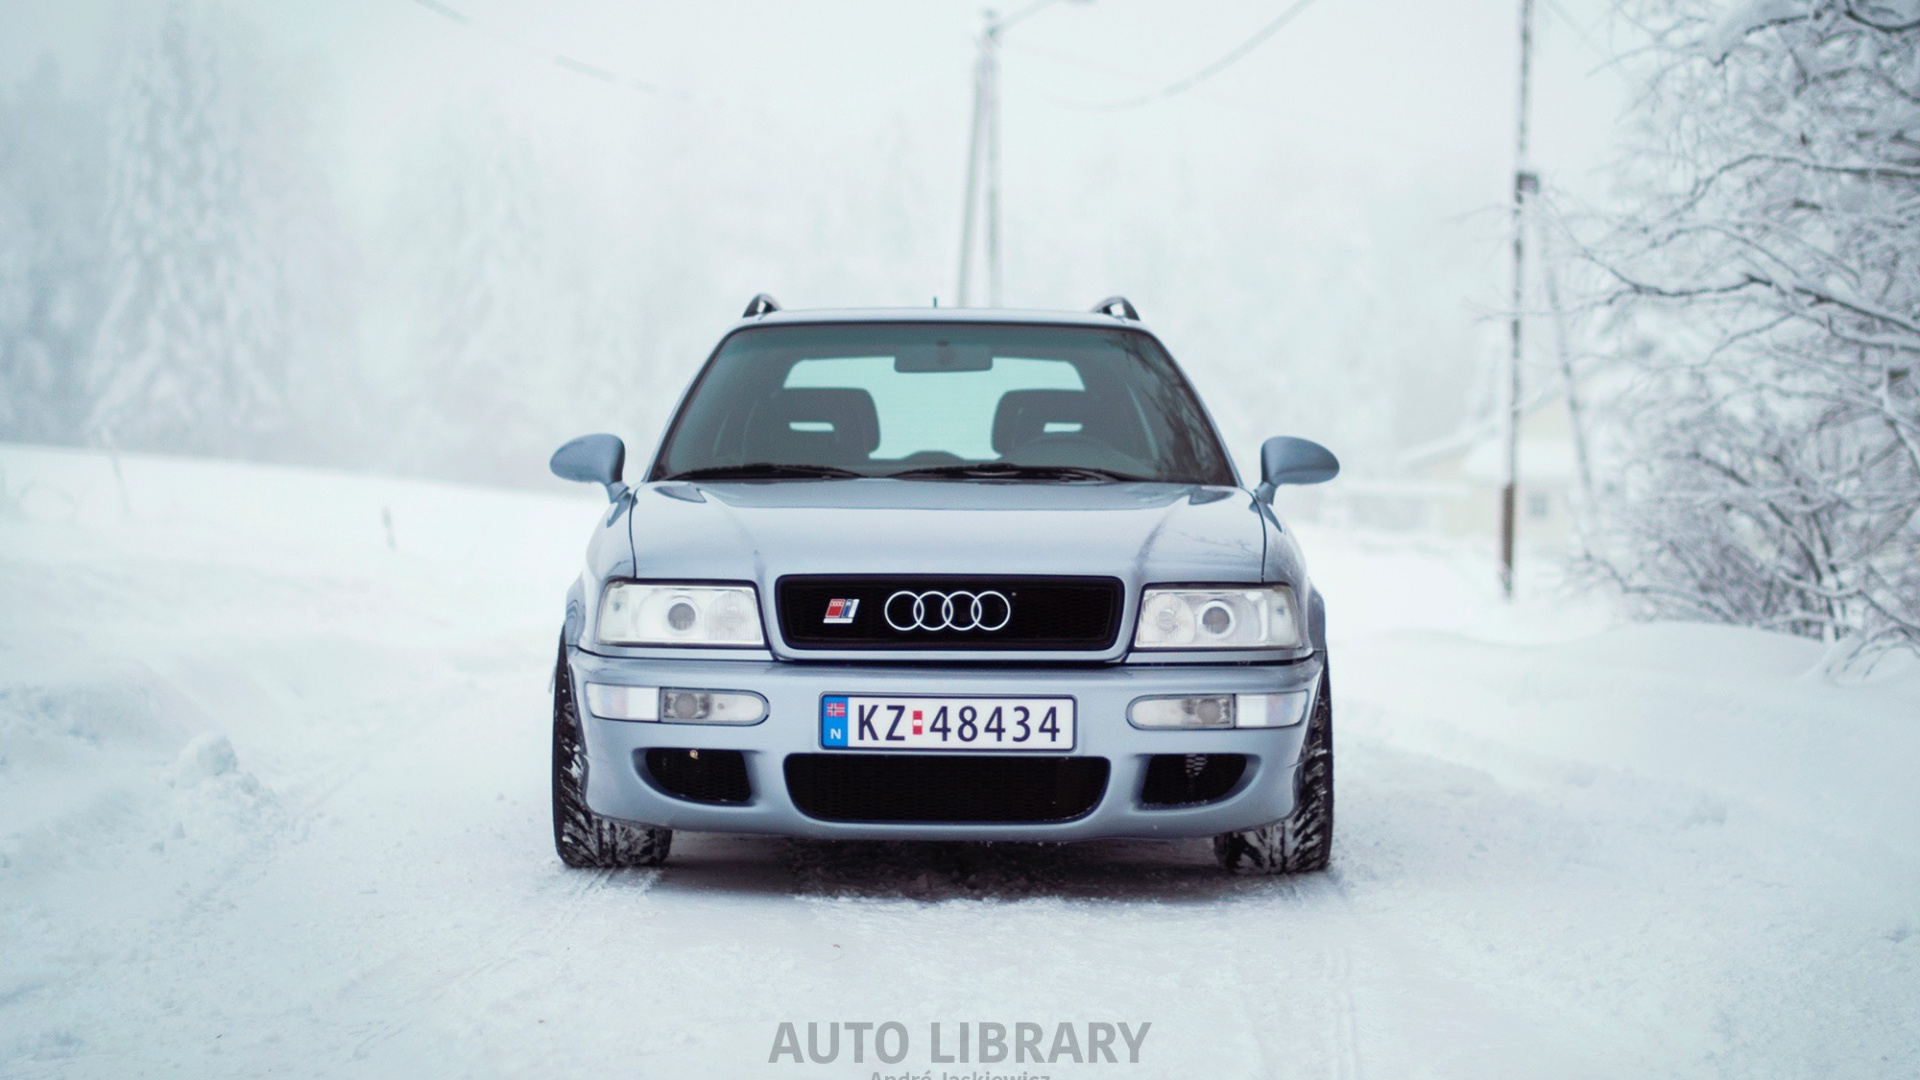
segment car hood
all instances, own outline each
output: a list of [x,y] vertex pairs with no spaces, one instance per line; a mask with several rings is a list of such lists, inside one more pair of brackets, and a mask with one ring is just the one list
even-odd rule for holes
[[1244,582],[1261,580],[1266,541],[1262,519],[1247,493],[1235,488],[1135,483],[1061,484],[977,481],[909,481],[875,479],[711,484],[658,483],[639,488],[629,516],[636,577],[756,581],[765,593],[779,577],[794,574],[977,574],[1096,575],[1122,578],[1130,589],[1151,582]]

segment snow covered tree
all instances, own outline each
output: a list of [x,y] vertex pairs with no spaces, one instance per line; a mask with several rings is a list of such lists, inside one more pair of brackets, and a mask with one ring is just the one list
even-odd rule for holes
[[618,223],[543,163],[553,157],[501,103],[484,99],[448,107],[416,141],[416,156],[395,199],[380,314],[386,409],[394,418],[393,464],[411,471],[485,482],[547,484],[546,459],[560,443],[587,430],[632,431],[647,373],[640,360],[637,339],[640,259]]
[[52,58],[44,56],[28,78],[0,99],[0,439],[60,443],[78,441],[90,408],[85,369],[103,304],[101,273],[104,242],[101,224],[103,129],[93,104],[70,95]]
[[546,365],[561,346],[552,330],[561,313],[550,309],[542,230],[542,206],[532,149],[496,108],[450,109],[427,135],[412,189],[402,193],[390,236],[398,246],[393,261],[403,377],[395,381],[409,462],[416,469],[473,480],[498,480],[534,441],[527,428],[541,404],[558,390]]
[[123,445],[219,453],[283,455],[295,412],[288,388],[299,364],[311,352],[330,288],[319,257],[325,230],[314,222],[317,206],[282,99],[247,28],[214,2],[176,0],[136,34],[112,125],[108,204],[110,298],[95,357],[93,432]]
[[1731,8],[1706,0],[1638,0],[1628,14],[1652,35],[1642,143],[1624,165],[1634,212],[1616,216],[1588,252],[1604,279],[1624,391],[1613,404],[1624,468],[1593,552],[1594,564],[1646,611],[1780,629],[1875,649],[1898,643],[1920,646],[1920,336],[1920,0],[1748,0]]

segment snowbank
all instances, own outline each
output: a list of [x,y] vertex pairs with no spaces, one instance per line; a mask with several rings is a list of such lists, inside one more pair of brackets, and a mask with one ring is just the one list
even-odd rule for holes
[[[1303,528],[1314,572],[1331,601],[1341,798],[1334,870],[1297,883],[1223,877],[1200,845],[837,845],[686,835],[666,871],[592,875],[560,869],[546,835],[546,676],[563,593],[600,502],[591,492],[539,496],[310,471],[162,459],[102,455],[4,446],[0,524],[0,1072],[9,1075],[760,1075],[779,1023],[839,1019],[904,1023],[1152,1021],[1141,1065],[1114,1076],[1888,1076],[1920,1073],[1920,816],[1920,669],[1896,664],[1843,686],[1825,674],[1818,645],[1759,632],[1686,625],[1612,626],[1604,612],[1536,597],[1513,609],[1499,602],[1485,558],[1444,545]],[[846,1062],[783,1073],[867,1076]]]

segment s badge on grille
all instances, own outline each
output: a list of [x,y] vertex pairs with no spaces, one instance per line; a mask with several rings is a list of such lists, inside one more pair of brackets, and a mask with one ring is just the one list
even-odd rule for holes
[[851,599],[830,599],[822,623],[827,625],[845,625],[853,623],[859,602],[858,598]]

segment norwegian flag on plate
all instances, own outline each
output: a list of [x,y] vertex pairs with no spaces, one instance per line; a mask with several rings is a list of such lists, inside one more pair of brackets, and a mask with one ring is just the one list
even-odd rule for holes
[[859,601],[856,597],[852,599],[830,599],[823,620],[823,624],[834,625],[852,624]]

